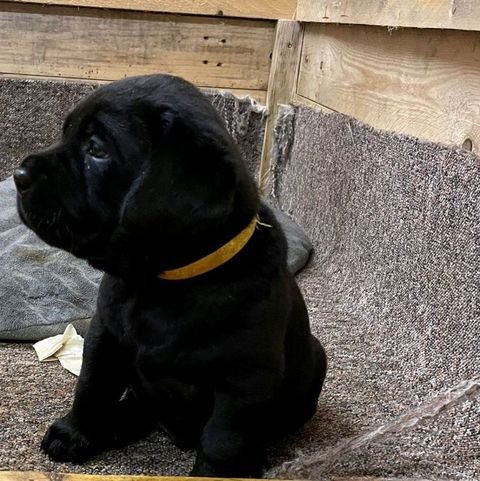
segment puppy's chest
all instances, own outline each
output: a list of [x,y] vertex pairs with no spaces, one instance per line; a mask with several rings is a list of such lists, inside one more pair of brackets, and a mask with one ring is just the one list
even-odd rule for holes
[[115,309],[111,310],[108,323],[119,343],[133,361],[135,370],[141,371],[149,377],[152,372],[156,375],[197,371],[202,371],[208,368],[217,356],[217,343],[211,329],[206,326],[202,314],[192,306],[188,310],[185,305],[173,305],[169,302],[150,304],[131,299],[118,303]]
[[188,289],[164,291],[160,290],[150,290],[144,291],[107,278],[101,289],[98,306],[99,313],[107,328],[117,340],[126,356],[133,364],[134,369],[168,374],[170,372],[205,372],[226,365],[233,359],[237,358],[240,349],[239,335],[242,331],[242,309],[238,309],[238,300],[225,289],[205,288],[201,290]]

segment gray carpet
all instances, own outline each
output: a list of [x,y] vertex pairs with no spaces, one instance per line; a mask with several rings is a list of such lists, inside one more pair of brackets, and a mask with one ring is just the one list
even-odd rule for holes
[[57,363],[39,363],[30,344],[0,344],[0,471],[16,470],[31,471],[70,472],[93,474],[113,474],[186,475],[193,462],[193,456],[182,452],[172,446],[164,436],[157,434],[123,450],[109,452],[99,456],[82,466],[66,463],[53,463],[39,451],[40,442],[45,431],[55,418],[67,412],[73,398],[73,392],[76,378]]
[[[316,417],[300,434],[272,450],[270,476],[308,477],[319,480],[334,475],[365,475],[472,481],[480,479],[480,404],[475,376],[480,372],[479,275],[480,159],[468,153],[376,131],[342,115],[326,115],[303,108],[289,111],[278,124],[275,169],[271,184],[272,197],[306,229],[315,242],[316,252],[309,268],[300,275],[314,330],[328,350],[330,368]],[[125,450],[104,454],[82,466],[50,463],[38,450],[38,443],[47,425],[69,407],[75,378],[55,364],[38,364],[29,345],[0,345],[0,469],[143,474],[187,474],[193,458],[173,448],[160,434]],[[283,461],[294,458],[301,451],[299,459],[282,470]]]
[[[379,132],[340,114],[328,115],[305,108],[286,108],[277,126],[276,161],[270,187],[272,195],[281,207],[303,226],[314,241],[315,255],[300,279],[316,334],[324,342],[331,363],[317,417],[294,447],[304,450],[304,455],[287,472],[317,478],[330,473],[341,475],[377,475],[414,476],[438,479],[476,480],[480,479],[480,188],[480,159],[470,153],[395,135]],[[454,388],[463,381],[472,382],[469,390],[436,413],[439,400],[428,405],[432,399]],[[381,426],[393,432],[402,428],[399,418],[426,404],[414,417],[417,427],[387,437],[376,434],[374,428]],[[355,448],[348,438],[360,434],[364,436]]]
[[[60,135],[64,117],[82,98],[94,90],[99,85],[85,82],[27,80],[0,78],[0,180],[11,174],[14,167],[28,154],[42,147],[50,145]],[[240,99],[226,92],[222,93],[208,90],[207,95],[219,113],[225,120],[228,131],[236,141],[252,172],[258,173],[265,123],[265,108],[249,98]]]

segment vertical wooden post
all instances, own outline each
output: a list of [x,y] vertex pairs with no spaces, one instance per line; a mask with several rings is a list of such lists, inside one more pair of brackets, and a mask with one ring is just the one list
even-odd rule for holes
[[289,103],[295,93],[303,39],[303,27],[299,22],[286,20],[278,20],[276,28],[276,32],[271,66],[269,76],[267,98],[267,117],[260,168],[260,173],[259,184],[262,191],[264,187],[270,171],[271,159],[271,151],[273,139],[273,130],[278,110],[278,105],[284,103]]

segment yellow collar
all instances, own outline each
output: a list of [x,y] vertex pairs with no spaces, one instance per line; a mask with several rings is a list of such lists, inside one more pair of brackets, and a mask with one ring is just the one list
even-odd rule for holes
[[165,280],[182,280],[195,277],[210,271],[222,265],[228,261],[241,251],[253,235],[257,223],[260,223],[258,216],[255,216],[246,228],[224,245],[210,254],[188,265],[175,269],[164,271],[157,276]]

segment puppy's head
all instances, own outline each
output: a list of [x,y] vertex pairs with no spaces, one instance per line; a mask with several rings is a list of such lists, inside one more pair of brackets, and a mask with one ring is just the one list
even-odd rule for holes
[[172,76],[157,75],[126,79],[101,88],[83,101],[69,114],[64,124],[62,138],[58,143],[25,159],[14,175],[18,193],[18,209],[23,222],[48,243],[86,259],[94,266],[115,273],[138,271],[155,271],[176,267],[208,253],[246,226],[258,209],[258,197],[254,183],[224,125],[207,98],[188,82]]

